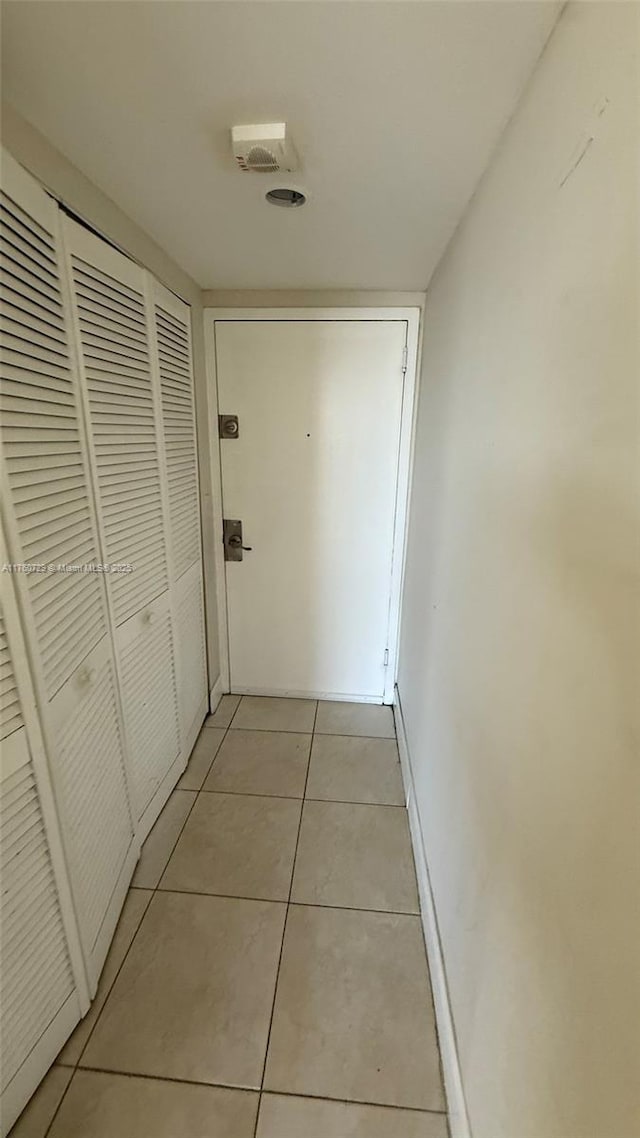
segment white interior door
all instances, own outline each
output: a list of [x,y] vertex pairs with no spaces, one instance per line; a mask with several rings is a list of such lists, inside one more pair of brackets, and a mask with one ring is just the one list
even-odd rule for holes
[[223,517],[242,520],[245,551],[242,562],[226,562],[230,679],[232,691],[382,701],[385,690],[407,323],[403,320],[283,320],[216,321],[215,341],[220,413],[239,416],[239,437],[221,440]]

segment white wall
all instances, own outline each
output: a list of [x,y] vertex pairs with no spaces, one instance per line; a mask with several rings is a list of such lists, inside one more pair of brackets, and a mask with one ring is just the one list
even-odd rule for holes
[[640,818],[638,593],[638,352],[637,81],[638,8],[633,4],[580,3],[567,6],[507,133],[427,294],[421,391],[404,609],[399,688],[438,919],[473,1138],[635,1138],[640,1132]]
[[2,145],[59,200],[129,256],[154,274],[156,278],[192,306],[192,335],[198,435],[200,455],[200,477],[208,646],[209,682],[212,688],[218,678],[220,669],[216,608],[213,542],[212,474],[209,461],[208,431],[212,416],[207,394],[201,289],[172,259],[109,198],[70,162],[9,104],[2,103]]

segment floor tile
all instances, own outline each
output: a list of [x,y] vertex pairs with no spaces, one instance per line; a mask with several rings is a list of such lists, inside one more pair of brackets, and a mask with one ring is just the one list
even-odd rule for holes
[[261,1101],[256,1138],[448,1138],[446,1115],[393,1108],[334,1102],[325,1100],[272,1094],[264,1094]]
[[116,930],[100,979],[97,991],[88,1013],[77,1027],[58,1056],[57,1063],[76,1065],[80,1057],[83,1049],[91,1033],[117,974],[129,948],[152,895],[151,891],[136,888],[129,891],[122,910]]
[[395,730],[392,710],[389,706],[332,701],[320,701],[315,730],[319,733],[391,738],[395,738]]
[[223,695],[214,713],[210,715],[205,719],[204,726],[208,728],[213,727],[226,729],[229,725],[237,708],[241,698],[239,695],[228,695]]
[[292,906],[288,915],[265,1076],[265,1089],[306,1095],[442,1111],[444,1107],[436,1035],[421,924],[419,917],[323,908]]
[[157,886],[190,810],[197,796],[195,792],[183,790],[175,790],[169,798],[143,845],[141,856],[132,879],[132,886],[153,889]]
[[231,729],[246,729],[303,732],[313,732],[317,701],[307,699],[243,696],[232,722]]
[[187,766],[177,785],[177,789],[181,789],[199,791],[202,786],[226,733],[224,729],[216,728],[207,729],[203,727],[189,759]]
[[253,1138],[258,1096],[251,1092],[206,1086],[200,1086],[81,1070],[76,1073],[48,1138],[204,1138]]
[[407,913],[420,912],[406,810],[397,807],[306,801],[303,810],[291,898],[295,902]]
[[260,1086],[286,909],[282,904],[185,894],[155,893],[80,1063],[84,1066],[140,1074],[252,1088]]
[[190,891],[269,900],[288,900],[301,808],[300,800],[248,795],[205,793],[199,796],[161,881],[161,889]]
[[72,1068],[53,1065],[10,1131],[10,1138],[44,1138],[73,1073]]
[[405,805],[405,800],[396,740],[380,738],[365,738],[353,736],[315,735],[313,743],[306,796],[310,798],[328,800],[378,804]]
[[291,732],[278,732],[235,730],[228,733],[204,786],[204,790],[303,798],[312,736]]

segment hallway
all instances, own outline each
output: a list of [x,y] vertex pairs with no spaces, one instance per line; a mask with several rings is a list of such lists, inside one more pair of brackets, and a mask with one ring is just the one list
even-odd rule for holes
[[640,740],[639,467],[640,1],[230,0],[1,0],[0,464],[0,1138],[639,1138]]
[[186,770],[145,843],[94,1003],[13,1131],[13,1138],[128,1138],[147,1133],[159,1138],[305,1138],[448,1138],[436,1034],[392,710],[386,706],[227,696],[205,723]]

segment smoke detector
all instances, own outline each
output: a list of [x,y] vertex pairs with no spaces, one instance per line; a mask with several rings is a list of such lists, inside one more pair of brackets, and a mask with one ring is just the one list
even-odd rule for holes
[[231,135],[233,153],[240,170],[265,173],[291,172],[298,168],[298,158],[285,122],[235,126],[231,128]]

